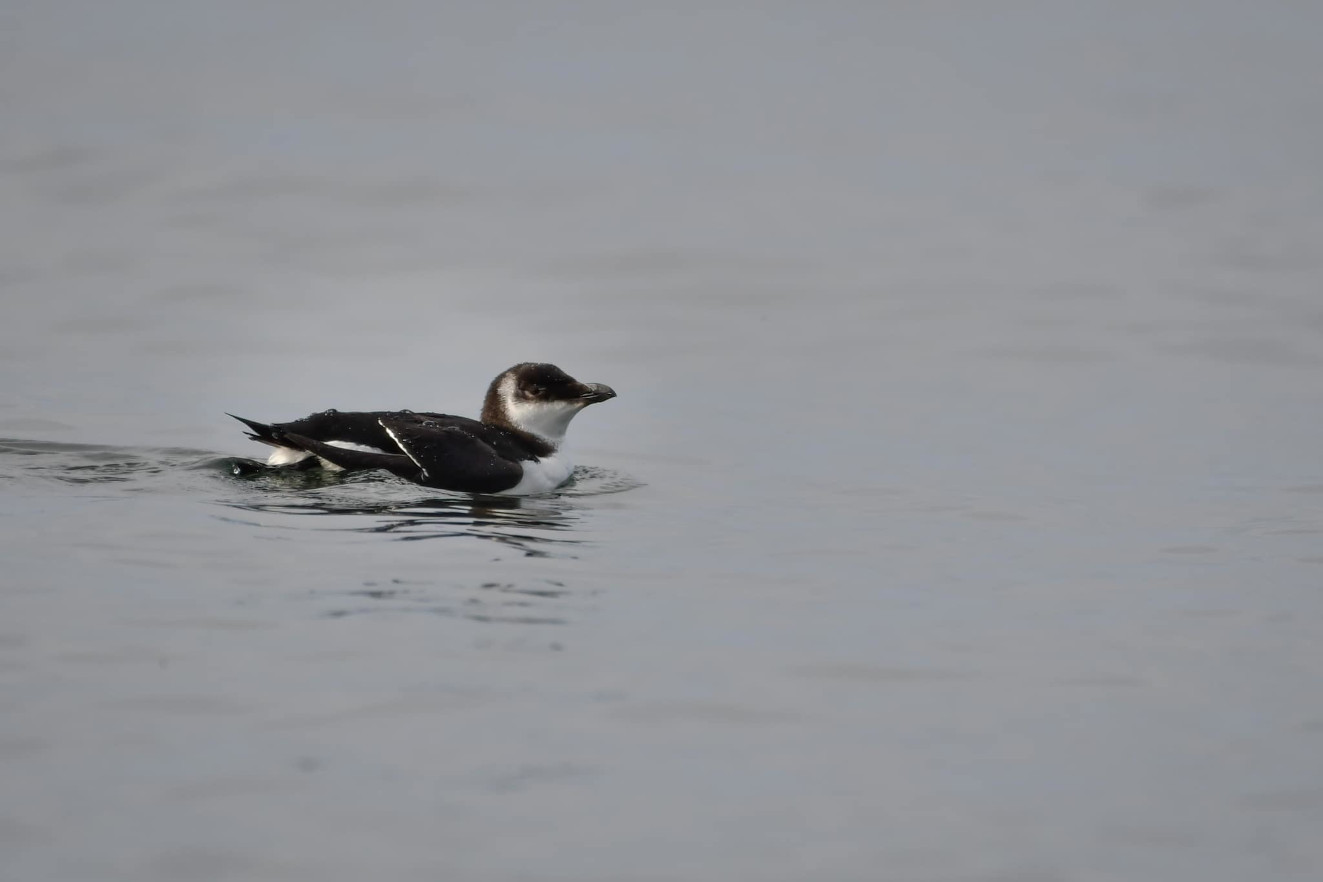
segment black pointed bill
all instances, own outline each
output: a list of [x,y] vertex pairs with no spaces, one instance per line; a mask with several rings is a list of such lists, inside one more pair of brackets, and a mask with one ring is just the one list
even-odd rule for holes
[[583,390],[578,399],[587,403],[595,403],[607,400],[616,397],[617,393],[610,387],[603,384],[591,383],[580,384]]

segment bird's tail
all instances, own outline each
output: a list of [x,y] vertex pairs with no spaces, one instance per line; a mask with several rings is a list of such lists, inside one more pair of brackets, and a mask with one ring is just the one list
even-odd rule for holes
[[292,446],[284,438],[283,432],[272,426],[227,413],[228,415],[244,424],[251,430],[247,435],[250,439],[273,446],[281,447]]

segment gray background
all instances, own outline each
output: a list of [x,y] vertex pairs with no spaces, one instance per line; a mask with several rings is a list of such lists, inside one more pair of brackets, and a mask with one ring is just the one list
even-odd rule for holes
[[[0,876],[7,880],[1139,880],[1315,880],[1323,873],[1323,597],[1323,290],[1323,6],[1300,3],[302,3],[43,0],[0,4],[0,298],[0,637]],[[306,483],[231,476],[222,457],[261,453],[222,412],[282,420],[327,407],[477,410],[487,381],[511,362],[545,359],[621,394],[575,421],[580,481],[565,493],[504,508],[374,479]]]

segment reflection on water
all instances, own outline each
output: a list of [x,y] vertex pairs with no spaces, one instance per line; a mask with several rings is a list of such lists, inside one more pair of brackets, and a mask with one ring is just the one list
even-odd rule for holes
[[560,493],[535,497],[480,496],[433,491],[380,472],[343,473],[319,469],[271,468],[255,461],[178,448],[138,449],[0,438],[0,480],[11,482],[35,479],[76,486],[115,485],[115,491],[215,489],[191,486],[186,477],[195,473],[225,482],[215,504],[240,512],[282,516],[275,525],[240,516],[220,517],[222,521],[266,528],[333,530],[384,535],[403,542],[430,539],[482,539],[516,551],[527,557],[574,559],[573,549],[585,541],[572,536],[580,515],[573,499],[621,492],[641,485],[630,477],[604,469],[578,468],[574,482]]
[[[452,497],[364,499],[347,493],[310,496],[302,492],[291,498],[274,493],[268,485],[262,498],[219,503],[239,510],[287,515],[349,518],[333,528],[365,533],[389,534],[391,538],[406,541],[463,537],[486,539],[512,547],[531,557],[561,556],[554,550],[580,544],[580,540],[542,535],[542,531],[572,531],[576,516],[571,506],[548,498],[532,502],[520,498],[456,496]],[[332,478],[307,478],[312,472],[290,479],[306,487],[329,488],[367,486],[371,492],[392,496],[414,492],[413,485],[373,480],[374,476],[361,476],[357,485]]]
[[377,473],[344,473],[313,469],[270,468],[250,460],[224,459],[210,465],[215,468],[224,468],[260,492],[259,496],[220,503],[239,510],[287,515],[349,518],[331,528],[385,535],[403,541],[455,538],[480,538],[517,550],[526,557],[576,557],[571,551],[584,540],[548,533],[572,533],[579,517],[572,498],[622,492],[640,484],[609,470],[577,468],[574,482],[560,493],[534,497],[513,497],[448,493],[418,498],[422,488],[394,476]]
[[[149,448],[129,449],[87,444],[76,444],[17,439],[0,439],[0,480],[17,483],[25,479],[52,481],[73,486],[141,482],[184,468],[205,465],[212,456],[203,451],[180,448]],[[127,491],[146,488],[142,486],[119,488]]]
[[566,616],[573,609],[566,605],[576,596],[562,582],[550,579],[537,580],[531,585],[494,581],[483,582],[465,598],[438,597],[435,584],[423,581],[413,582],[401,579],[391,579],[385,582],[365,581],[362,588],[344,592],[339,603],[322,615],[332,619],[375,614],[424,614],[458,618],[476,622],[530,625],[567,625],[572,620]]
[[[2,437],[94,442],[88,446],[0,441],[0,872],[5,879],[539,879],[1165,880],[1313,882],[1323,877],[1320,679],[1323,675],[1323,415],[1322,187],[1323,4],[1167,3],[542,4],[73,2],[4,4],[0,216]],[[444,494],[381,475],[278,471],[216,453],[256,453],[222,412],[283,415],[323,408],[474,408],[494,372],[530,357],[631,390],[617,405],[576,418],[573,440],[603,452],[586,460],[646,472],[646,493],[628,476],[585,467],[557,494],[516,500]]]
[[[219,555],[235,580],[251,579],[250,571],[279,573],[288,545],[250,547],[238,560],[224,550],[238,537],[217,529],[224,525],[244,527],[255,538],[283,542],[300,537],[319,542],[315,551],[302,552],[298,569],[310,589],[299,597],[313,604],[312,618],[333,619],[369,615],[425,615],[511,625],[563,625],[590,607],[584,603],[595,591],[573,584],[573,572],[566,569],[589,543],[584,534],[585,503],[590,496],[617,493],[640,484],[627,476],[604,469],[581,468],[566,492],[536,497],[498,497],[439,492],[381,473],[345,473],[311,469],[270,468],[260,463],[185,448],[133,448],[0,438],[0,484],[32,497],[55,490],[80,506],[87,500],[99,504],[85,524],[70,525],[67,541],[74,560],[89,548],[119,548],[119,529],[134,530],[133,522],[118,522],[101,504],[118,499],[156,500],[177,507],[182,498],[187,513],[212,505],[225,513],[201,519],[189,516],[192,530],[163,530],[152,537],[157,564],[177,559],[184,574]],[[391,552],[372,540],[376,537],[413,543],[422,540],[447,540],[441,554]],[[367,547],[354,563],[375,575],[364,578],[335,564],[336,556],[359,549],[365,539]],[[514,564],[527,558],[543,560],[534,571]],[[129,547],[144,541],[136,533],[122,540]],[[89,583],[98,577],[95,571],[79,571]],[[185,576],[176,590],[186,593],[190,579]],[[343,549],[337,533],[356,544]],[[330,550],[317,537],[334,539]],[[21,506],[9,514],[22,520]],[[561,576],[546,568],[559,565]]]

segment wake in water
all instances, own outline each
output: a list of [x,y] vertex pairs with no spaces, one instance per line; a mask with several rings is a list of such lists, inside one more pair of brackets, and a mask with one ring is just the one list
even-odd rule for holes
[[[382,472],[335,472],[326,470],[273,467],[252,459],[217,455],[207,451],[185,448],[136,448],[18,439],[0,439],[0,480],[19,481],[30,478],[74,484],[121,483],[188,471],[227,475],[240,485],[277,491],[374,484],[396,488],[415,488],[432,497],[439,493],[456,498],[519,501],[520,497],[482,497],[424,488]],[[577,466],[568,484],[539,498],[582,497],[624,492],[642,486],[641,482],[619,472],[590,466]]]
[[[482,496],[429,489],[388,474],[271,467],[256,461],[185,448],[132,448],[0,438],[0,480],[9,490],[35,495],[60,488],[102,498],[141,493],[200,494],[230,511],[219,520],[265,529],[318,529],[381,534],[395,539],[476,538],[495,542],[531,557],[573,557],[573,548],[584,541],[573,536],[582,513],[579,500],[633,489],[642,485],[628,476],[604,468],[578,467],[570,484],[551,494],[527,497]],[[277,520],[253,517],[277,515]]]

